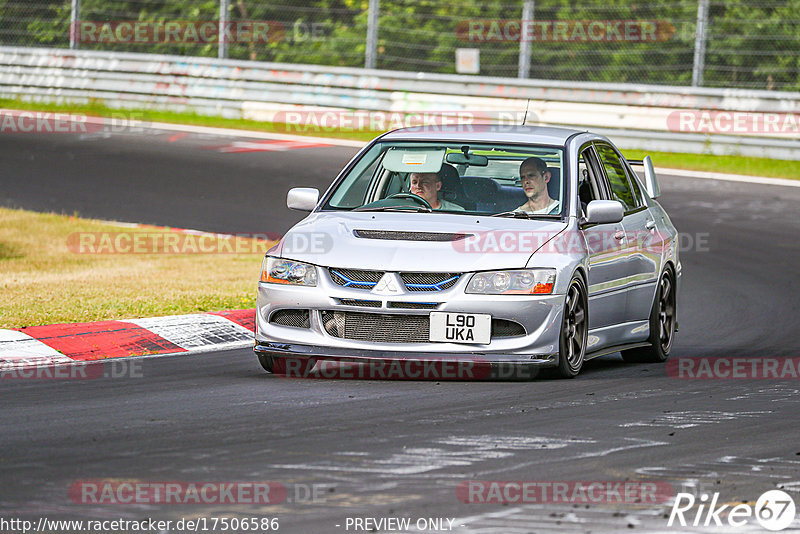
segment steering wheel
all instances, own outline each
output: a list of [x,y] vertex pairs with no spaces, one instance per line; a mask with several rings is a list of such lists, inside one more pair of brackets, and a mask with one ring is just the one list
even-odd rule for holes
[[386,200],[391,199],[409,199],[414,201],[418,203],[426,208],[433,210],[432,206],[425,199],[420,196],[413,193],[407,192],[400,192],[386,197]]

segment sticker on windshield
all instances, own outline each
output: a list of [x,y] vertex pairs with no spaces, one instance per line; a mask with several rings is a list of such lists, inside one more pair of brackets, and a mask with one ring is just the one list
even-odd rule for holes
[[401,162],[406,165],[422,165],[426,162],[427,158],[427,154],[423,153],[404,153]]
[[409,172],[424,173],[429,173],[438,172],[441,168],[445,153],[445,149],[441,148],[435,148],[431,149],[392,149],[388,151],[383,161],[383,168],[390,171],[409,173]]

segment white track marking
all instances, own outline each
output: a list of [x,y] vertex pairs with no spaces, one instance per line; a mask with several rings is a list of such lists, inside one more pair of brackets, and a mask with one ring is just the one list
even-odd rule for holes
[[630,427],[659,427],[682,428],[689,428],[705,424],[712,424],[741,419],[741,418],[756,417],[773,413],[772,411],[738,412],[702,411],[683,411],[660,414],[652,419],[618,425],[623,428]]
[[24,362],[26,366],[56,365],[62,363],[71,363],[72,360],[46,344],[22,332],[11,330],[0,330],[0,364],[7,363],[15,366]]
[[800,481],[793,481],[785,483],[778,484],[778,488],[788,492],[800,493]]
[[[537,464],[603,456],[616,452],[637,448],[667,445],[666,442],[625,438],[615,443],[604,443],[606,448],[600,447],[597,440],[589,438],[557,438],[541,436],[500,436],[483,435],[473,437],[449,436],[434,440],[430,445],[385,452],[381,451],[368,455],[355,451],[331,454],[319,462],[306,464],[274,464],[272,468],[291,469],[318,472],[359,473],[373,473],[397,476],[435,476],[441,478],[463,478],[463,468],[475,465],[471,470],[472,476],[479,478],[516,471]],[[485,461],[504,459],[502,467],[483,469],[477,467]],[[576,450],[556,459],[548,452],[567,448]],[[459,473],[429,473],[453,467],[461,468]],[[518,455],[518,451],[536,451],[534,455],[528,454]],[[514,461],[517,457],[526,458],[536,457],[534,460]]]
[[190,314],[150,318],[136,319],[127,321],[146,329],[167,340],[185,349],[194,350],[205,347],[215,350],[243,346],[247,343],[253,344],[253,332],[223,317],[210,314]]
[[580,443],[595,443],[595,440],[545,437],[531,436],[514,437],[512,436],[499,436],[485,435],[483,436],[470,436],[464,437],[458,436],[454,436],[438,440],[437,443],[442,444],[465,448],[471,448],[475,450],[486,449],[530,450],[533,449],[557,449]]
[[760,388],[754,391],[746,388],[743,393],[726,399],[730,401],[748,400],[753,399],[762,400],[766,400],[770,402],[794,402],[792,403],[800,402],[800,390],[782,385],[777,385],[764,388]]

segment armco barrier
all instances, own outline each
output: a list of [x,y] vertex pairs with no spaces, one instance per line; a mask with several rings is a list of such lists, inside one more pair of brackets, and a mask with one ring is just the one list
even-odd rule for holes
[[21,98],[28,101],[75,102],[101,101],[114,108],[141,107],[195,111],[202,113],[267,121],[280,119],[287,109],[315,108],[406,113],[430,111],[479,111],[482,116],[523,116],[527,108],[528,124],[537,123],[582,127],[612,136],[621,147],[684,152],[749,155],[782,159],[800,159],[800,126],[761,132],[756,128],[734,135],[723,130],[713,134],[676,130],[675,112],[703,113],[739,112],[756,121],[769,114],[800,121],[800,93],[637,85],[560,82],[372,70],[312,65],[281,64],[193,57],[54,49],[0,47],[0,98]]

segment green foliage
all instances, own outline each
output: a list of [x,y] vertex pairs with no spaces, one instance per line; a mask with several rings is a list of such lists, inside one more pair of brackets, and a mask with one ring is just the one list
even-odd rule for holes
[[67,46],[69,42],[70,10],[70,2],[61,0],[0,0],[0,44],[4,45],[57,46]]
[[[698,0],[665,0],[657,2],[622,0],[535,0],[535,23],[578,22],[652,21],[659,26],[658,40],[535,39],[531,43],[530,77],[540,79],[685,85],[691,82]],[[479,48],[482,75],[517,77],[520,43],[512,38],[469,40],[463,30],[470,24],[502,24],[522,18],[522,0],[502,0],[496,4],[474,0],[384,0],[380,5],[377,60],[377,68],[410,71],[455,73],[455,48]],[[710,0],[707,49],[704,74],[705,86],[790,90],[800,90],[800,0]],[[356,67],[364,66],[368,0],[230,0],[230,21],[262,21],[269,24],[268,42],[230,42],[229,58]],[[0,0],[0,44],[30,46],[69,46],[70,0]],[[82,21],[216,21],[219,17],[219,0],[80,0]],[[154,43],[82,43],[80,48],[216,57],[217,43]]]

